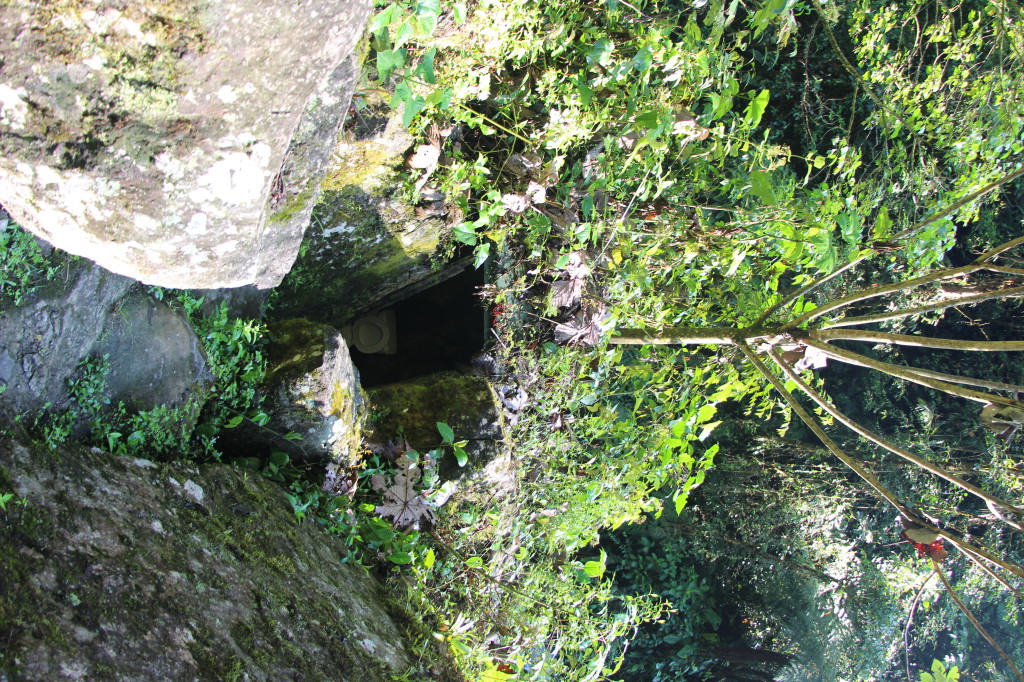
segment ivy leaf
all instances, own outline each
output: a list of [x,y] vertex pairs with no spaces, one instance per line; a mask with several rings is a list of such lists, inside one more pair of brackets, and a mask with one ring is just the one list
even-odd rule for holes
[[884,205],[879,211],[872,232],[872,239],[875,240],[885,239],[889,237],[891,233],[892,221],[889,215],[888,208]]
[[395,3],[392,3],[375,15],[371,21],[367,29],[369,33],[376,33],[382,29],[387,28],[394,23],[401,15],[401,11]]
[[587,60],[592,63],[602,66],[606,66],[610,62],[611,56],[614,50],[614,42],[607,38],[602,38],[596,41],[587,55]]
[[453,227],[454,236],[457,241],[471,246],[477,244],[477,236],[475,230],[475,226],[471,223],[467,223],[463,222]]
[[450,444],[454,442],[454,433],[451,427],[446,422],[437,422],[436,426],[445,443]]
[[416,66],[415,75],[427,83],[435,84],[436,80],[434,70],[434,63],[437,51],[435,47],[431,47],[421,58],[420,63]]
[[[404,68],[407,51],[403,48],[398,49],[386,50],[377,53],[377,68],[379,77],[381,81],[386,80],[391,72],[396,69]],[[396,97],[398,96],[398,92],[396,88]],[[405,86],[408,90],[408,86]],[[411,89],[409,94],[411,95]]]
[[770,176],[767,172],[760,170],[750,172],[751,189],[752,193],[760,199],[763,204],[770,205],[774,205],[778,203],[777,199],[772,189]]

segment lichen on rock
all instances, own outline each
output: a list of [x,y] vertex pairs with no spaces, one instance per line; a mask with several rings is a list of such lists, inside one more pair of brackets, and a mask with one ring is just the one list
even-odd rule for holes
[[359,567],[344,563],[348,552],[340,540],[325,536],[315,524],[299,524],[281,490],[262,477],[231,466],[157,465],[146,460],[120,457],[95,449],[69,447],[50,452],[5,438],[0,441],[0,492],[13,492],[0,525],[0,679],[47,680],[97,679],[312,680],[386,681],[409,672],[407,679],[417,679],[401,630],[385,608],[380,585]]
[[0,200],[22,225],[66,251],[92,259],[108,269],[148,283],[180,288],[213,288],[256,284],[264,288],[276,285],[291,266],[319,188],[328,157],[347,109],[357,67],[351,56],[371,7],[367,0],[302,0],[284,4],[260,0],[211,3],[183,0],[112,4],[95,0],[44,2],[14,0],[0,4],[0,24],[8,28],[0,89]]

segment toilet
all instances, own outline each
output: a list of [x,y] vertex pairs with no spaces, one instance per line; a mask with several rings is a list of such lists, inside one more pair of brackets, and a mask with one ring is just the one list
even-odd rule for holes
[[340,330],[348,345],[363,353],[372,354],[374,353],[392,355],[397,352],[397,342],[395,330],[395,318],[393,310],[387,309],[363,317]]

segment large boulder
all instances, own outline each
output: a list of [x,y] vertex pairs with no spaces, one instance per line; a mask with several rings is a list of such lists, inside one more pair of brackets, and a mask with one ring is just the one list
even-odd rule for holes
[[[192,419],[213,380],[197,336],[183,313],[156,299],[134,281],[109,272],[89,262],[53,254],[48,264],[64,264],[55,280],[32,295],[22,306],[14,306],[10,300],[0,300],[0,386],[4,392],[0,411],[9,423],[17,415],[35,416],[47,405],[60,410],[69,405],[68,383],[78,377],[83,360],[107,358],[105,399],[116,405],[122,401],[129,410],[149,410],[159,405],[186,406]],[[182,433],[191,430],[183,413]]]
[[233,466],[160,465],[78,447],[51,451],[0,438],[0,493],[12,493],[0,515],[0,680],[331,680],[361,682],[438,679],[418,674],[394,616],[388,609],[380,584],[359,566],[345,563],[349,553],[342,540],[327,536],[314,522],[298,523],[283,492],[263,477]]
[[353,51],[371,7],[369,0],[228,0],[212,3],[195,0],[158,0],[112,3],[101,0],[78,0],[68,3],[13,0],[0,4],[0,25],[5,28],[0,84],[0,200],[22,225],[68,252],[90,258],[110,270],[147,283],[179,288],[217,288],[254,284],[262,289],[277,285],[292,265],[349,102],[358,66]]

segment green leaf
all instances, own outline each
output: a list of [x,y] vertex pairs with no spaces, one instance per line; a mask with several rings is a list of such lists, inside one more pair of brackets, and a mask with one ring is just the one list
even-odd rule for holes
[[879,210],[872,232],[872,238],[878,240],[883,240],[889,237],[891,233],[892,221],[889,215],[888,208],[884,206]]
[[465,3],[461,2],[453,3],[452,9],[454,22],[458,24],[462,24],[465,23],[467,15],[467,8]]
[[419,113],[426,107],[426,103],[424,97],[416,96],[404,102],[405,106],[403,110],[403,125],[405,128],[409,128],[415,116]]
[[427,83],[435,84],[436,80],[434,72],[434,63],[437,51],[436,47],[432,47],[425,52],[416,68],[415,73],[419,78]]
[[407,18],[397,25],[398,26],[393,35],[393,44],[396,49],[400,47],[408,41],[413,35],[415,31],[412,20],[411,18]]
[[601,66],[606,66],[610,61],[614,48],[614,42],[607,38],[601,38],[594,43],[587,55],[587,60]]
[[281,451],[273,451],[269,457],[269,462],[276,467],[281,467],[286,465],[289,463],[290,459],[289,455]]
[[653,54],[649,47],[642,47],[637,53],[631,61],[632,67],[637,71],[642,73],[650,70],[653,62]]
[[744,123],[753,128],[759,124],[768,104],[770,94],[768,89],[763,89],[759,94],[752,99],[745,110],[744,119]]
[[475,252],[476,256],[474,264],[474,269],[478,269],[489,259],[490,244],[488,243],[478,244]]
[[482,567],[484,562],[481,557],[473,556],[465,560],[465,564],[467,567],[474,568]]
[[661,112],[657,110],[650,110],[652,111],[647,111],[635,117],[634,121],[635,125],[638,129],[649,130],[655,129],[660,125],[661,119]]
[[454,454],[456,458],[457,462],[460,467],[464,467],[468,462],[468,455],[464,449],[456,446],[454,449]]
[[450,444],[454,442],[454,433],[451,427],[446,422],[437,422],[436,426],[445,443]]
[[717,412],[717,406],[708,404],[700,407],[697,413],[696,420],[696,424],[702,424],[710,420]]
[[[399,49],[388,50],[377,53],[377,68],[379,77],[381,81],[386,80],[391,72],[396,69],[404,68],[407,51],[403,48]],[[396,96],[398,95],[396,89]]]
[[584,564],[584,571],[589,577],[596,578],[602,577],[605,571],[605,564],[600,561],[589,561]]
[[760,199],[763,204],[770,205],[776,205],[778,201],[772,189],[771,178],[767,172],[760,170],[750,172],[751,189],[752,193]]
[[453,227],[454,236],[457,241],[469,245],[476,245],[478,240],[474,224],[463,222]]
[[375,33],[383,29],[388,27],[396,21],[401,15],[401,11],[395,3],[392,3],[375,15],[369,23],[368,30],[371,33]]
[[388,555],[387,559],[392,562],[399,565],[405,565],[412,562],[413,558],[408,552],[395,552]]
[[423,566],[429,570],[435,563],[436,558],[433,549],[429,549],[423,559]]
[[238,415],[229,420],[225,423],[224,428],[236,428],[241,424],[244,419],[243,415]]

